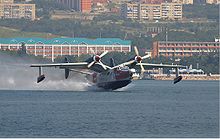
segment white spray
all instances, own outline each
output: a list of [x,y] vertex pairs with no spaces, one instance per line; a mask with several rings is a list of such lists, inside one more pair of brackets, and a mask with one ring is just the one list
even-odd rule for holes
[[0,52],[0,89],[3,90],[54,90],[58,90],[79,91],[85,91],[89,88],[89,84],[83,75],[80,75],[76,73],[70,73],[70,77],[68,79],[64,79],[64,71],[59,69],[51,68],[47,68],[43,69],[43,71],[46,77],[45,81],[43,81],[40,83],[36,83],[37,78],[38,74],[38,68],[31,68],[30,65],[34,63],[39,63],[39,61],[35,59],[32,59],[27,57],[23,57],[13,56],[8,54],[4,52]]

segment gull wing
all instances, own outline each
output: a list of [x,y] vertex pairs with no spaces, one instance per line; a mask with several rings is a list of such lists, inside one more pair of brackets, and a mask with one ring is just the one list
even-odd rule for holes
[[74,68],[85,69],[89,69],[87,67],[88,63],[86,62],[81,62],[77,63],[61,63],[47,64],[33,64],[29,67],[50,67],[61,68],[76,69]]
[[[33,64],[29,67],[40,67],[38,68],[47,67],[53,67],[63,69],[71,69],[69,70],[74,69],[89,69],[96,72],[100,72],[98,73],[106,71],[100,63],[95,63],[92,67],[88,68],[88,64],[90,63],[84,62],[80,62],[78,63],[61,63],[45,64]],[[104,66],[108,69],[107,70],[111,68],[108,66]]]
[[[142,64],[145,68],[186,68],[186,66],[179,65],[175,65],[161,64],[156,64],[146,63],[142,63]],[[140,66],[141,64],[140,63],[137,63],[136,66]]]

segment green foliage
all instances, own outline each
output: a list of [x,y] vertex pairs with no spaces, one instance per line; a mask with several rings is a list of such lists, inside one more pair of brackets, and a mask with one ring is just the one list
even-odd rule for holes
[[[119,15],[113,14],[103,14],[99,16],[95,17],[93,21],[70,20],[66,19],[60,20],[51,20],[45,16],[49,16],[51,11],[58,9],[66,9],[62,5],[58,4],[52,0],[35,0],[32,2],[37,4],[37,12],[46,18],[36,21],[32,21],[21,19],[5,19],[0,20],[0,25],[3,26],[13,28],[20,30],[18,34],[11,36],[24,37],[28,36],[31,37],[35,37],[35,35],[30,34],[26,35],[22,35],[26,32],[39,32],[44,33],[45,37],[47,37],[46,33],[56,34],[60,36],[73,37],[98,38],[100,37],[105,38],[119,38],[124,39],[131,40],[133,46],[137,46],[140,48],[152,48],[152,41],[160,41],[165,40],[165,30],[159,34],[153,39],[149,33],[149,27],[169,27],[168,40],[173,41],[213,41],[215,36],[219,35],[219,27],[218,23],[214,22],[204,23],[183,23],[179,22],[171,23],[141,23],[128,19],[122,19]],[[189,13],[193,13],[194,15],[204,13],[202,16],[205,16],[209,14],[215,15],[218,11],[216,13],[216,5],[184,5],[185,10]],[[8,33],[2,33],[0,28],[0,35],[6,37],[11,35],[5,35]],[[202,10],[200,13],[200,8]]]
[[219,20],[219,5],[210,4],[202,5],[195,4],[193,5],[183,5],[183,16],[187,18],[203,18],[212,19]]
[[[27,31],[36,32],[45,32],[55,34],[59,34],[59,35],[72,37],[74,34],[74,37],[96,38],[102,37],[103,38],[119,38],[124,39],[125,37],[126,31],[119,25],[112,23],[105,25],[98,25],[94,23],[88,24],[82,24],[81,22],[69,20],[52,20],[42,19],[44,20],[36,21],[16,20],[4,20],[0,21],[0,25],[20,29],[25,32]],[[127,39],[133,40],[133,45],[135,45],[141,47],[146,47],[150,48],[151,47],[150,43],[146,42],[150,39],[147,40],[146,37],[135,37],[139,35],[138,33],[135,34],[131,33],[133,34],[128,34],[126,38]]]
[[0,27],[0,38],[6,38],[21,37],[35,37],[48,38],[59,37],[61,36],[50,34],[49,36],[48,33],[31,32],[26,32],[15,29],[12,29],[4,27]]
[[219,68],[219,54],[218,52],[212,53],[207,54],[209,55],[202,55],[198,56],[188,57],[185,58],[180,61],[180,64],[185,65],[189,65],[187,66],[192,65],[195,69],[196,67],[198,62],[199,66],[199,68],[203,69],[205,73],[214,73],[214,74],[218,73],[218,74],[220,73]]
[[218,74],[220,73],[219,68],[219,52],[212,52],[214,53],[210,53],[207,55],[201,55],[188,57],[180,58],[182,59],[178,62],[175,61],[176,57],[165,57],[161,56],[153,59],[148,59],[148,62],[153,63],[159,63],[172,64],[178,64],[186,66],[188,66],[192,65],[193,68],[196,68],[198,63],[200,69],[204,70],[205,73],[209,73]]
[[37,13],[36,11],[37,17],[42,17],[48,19],[49,19],[50,13],[51,12],[54,10],[57,10],[68,9],[67,7],[63,5],[58,3],[54,0],[34,0],[29,3],[31,3],[36,4]]
[[94,18],[95,23],[96,22],[101,21],[112,20],[110,21],[116,22],[120,20],[124,20],[123,19],[120,15],[114,14],[104,14],[106,13],[98,15],[95,17]]
[[[167,33],[168,41],[196,41],[207,42],[211,41],[213,42],[215,38],[215,36],[218,36],[218,28],[216,31],[216,29],[214,30],[199,30],[195,32],[181,31],[170,31]],[[153,39],[155,41],[165,41],[166,39],[166,32],[164,32],[166,31],[162,32]]]

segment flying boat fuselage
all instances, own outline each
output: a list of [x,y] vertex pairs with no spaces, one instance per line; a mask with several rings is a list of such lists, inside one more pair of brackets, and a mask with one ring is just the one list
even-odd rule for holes
[[115,90],[119,88],[125,87],[126,86],[130,83],[131,83],[132,76],[132,72],[128,69],[130,68],[116,68],[118,69],[114,69],[99,73],[94,73],[92,76],[92,82],[96,84],[98,87],[103,88],[109,90]]

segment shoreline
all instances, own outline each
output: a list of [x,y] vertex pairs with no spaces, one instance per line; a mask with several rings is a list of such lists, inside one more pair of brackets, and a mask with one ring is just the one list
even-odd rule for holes
[[[219,80],[220,82],[220,74],[210,75],[212,76],[202,75],[183,75],[179,74],[183,77],[182,80]],[[150,79],[155,80],[174,80],[175,76],[176,75],[171,75],[169,76],[165,74],[161,75],[159,75],[155,74],[157,75],[152,75],[152,78]],[[142,79],[145,80],[151,80],[147,78],[148,79]]]

